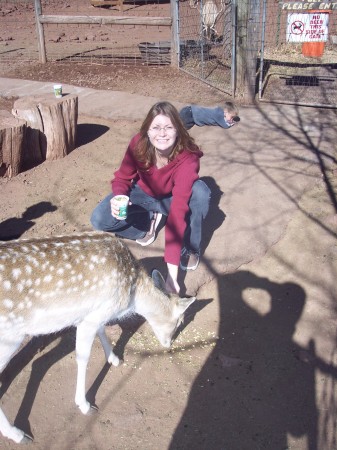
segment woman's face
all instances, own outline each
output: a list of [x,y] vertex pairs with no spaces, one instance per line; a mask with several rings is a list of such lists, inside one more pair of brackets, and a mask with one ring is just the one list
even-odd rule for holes
[[175,144],[177,132],[172,123],[170,118],[164,115],[158,114],[153,120],[149,128],[148,133],[149,139],[151,143],[156,149],[165,153],[169,153],[169,152]]

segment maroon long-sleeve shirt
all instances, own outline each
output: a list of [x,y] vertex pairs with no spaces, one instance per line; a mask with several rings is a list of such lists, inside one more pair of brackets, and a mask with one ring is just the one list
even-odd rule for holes
[[155,198],[159,199],[172,194],[172,201],[165,228],[165,246],[164,261],[178,266],[180,261],[180,256],[186,224],[185,218],[189,208],[188,204],[191,196],[192,188],[193,183],[199,178],[198,174],[200,166],[200,159],[203,155],[202,151],[191,152],[184,150],[172,161],[162,168],[158,169],[152,165],[148,170],[144,170],[139,162],[135,159],[135,147],[140,137],[138,133],[130,142],[120,167],[114,174],[114,178],[111,182],[113,194],[116,195],[120,194],[129,195],[132,184],[135,181],[145,193]]

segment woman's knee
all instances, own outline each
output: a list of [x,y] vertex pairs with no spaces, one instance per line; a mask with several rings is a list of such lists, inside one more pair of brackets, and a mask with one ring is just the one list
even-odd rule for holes
[[211,195],[211,191],[207,185],[204,181],[199,179],[195,182],[194,183],[192,187],[192,195],[191,200],[193,200],[199,204],[197,205],[207,205],[207,209],[210,202]]
[[112,223],[112,219],[110,203],[111,195],[109,195],[99,203],[93,211],[90,220],[92,225],[94,229],[102,231],[107,231],[111,229]]
[[91,223],[94,229],[101,231],[104,231],[104,225],[103,216],[100,211],[99,207],[97,206],[92,213],[90,220]]

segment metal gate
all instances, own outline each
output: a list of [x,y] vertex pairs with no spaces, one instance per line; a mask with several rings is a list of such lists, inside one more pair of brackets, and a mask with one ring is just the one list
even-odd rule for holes
[[[294,3],[272,2],[268,0],[263,0],[262,17],[261,15],[262,31],[261,54],[259,67],[258,98],[262,101],[312,106],[331,107],[337,107],[337,29],[336,25],[337,9],[327,9],[331,3],[319,3],[320,10],[299,11],[289,8],[295,8]],[[303,21],[297,19],[302,15],[305,19],[310,11],[312,28],[319,27],[322,23],[328,24],[326,29],[328,33],[326,42],[317,42],[303,43],[289,42],[289,27],[294,27],[294,32],[302,33]]]
[[178,31],[180,46],[180,54],[179,63],[180,69],[210,85],[230,95],[234,96],[235,64],[235,10],[234,3],[230,0],[191,0],[177,1],[178,13],[179,20]]

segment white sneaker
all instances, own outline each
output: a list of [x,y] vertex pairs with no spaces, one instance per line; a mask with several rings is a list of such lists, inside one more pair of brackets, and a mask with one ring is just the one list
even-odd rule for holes
[[146,246],[149,245],[154,242],[154,241],[156,237],[156,229],[157,229],[162,217],[162,213],[154,213],[152,218],[151,221],[150,228],[146,235],[142,238],[137,239],[136,242],[142,246]]

